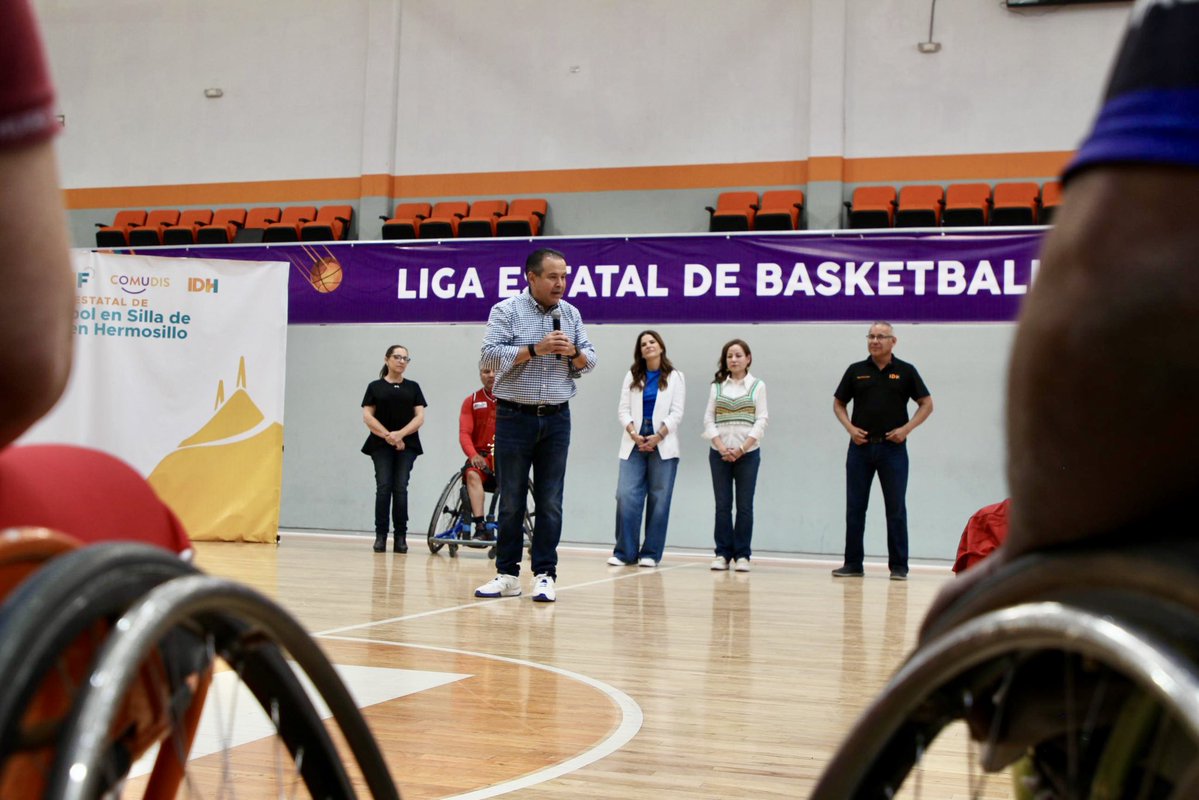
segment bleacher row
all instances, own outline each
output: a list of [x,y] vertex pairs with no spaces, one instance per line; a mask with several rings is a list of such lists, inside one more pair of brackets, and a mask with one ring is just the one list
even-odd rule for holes
[[382,238],[386,240],[499,237],[526,237],[539,235],[548,209],[547,201],[538,197],[513,200],[511,205],[505,200],[488,200],[469,203],[464,201],[440,202],[432,206],[428,203],[399,203],[391,218],[380,217],[383,221]]
[[[125,210],[118,212],[111,224],[97,223],[96,245],[102,248],[137,247],[168,245],[334,241],[346,239],[353,216],[352,205],[335,205],[318,208],[311,206],[245,208],[173,210]],[[519,199],[510,204],[505,200],[442,202],[432,206],[428,203],[400,203],[391,217],[383,217],[383,239],[441,239],[458,237],[539,236],[548,208],[545,199]]]
[[349,205],[335,205],[318,208],[312,206],[241,208],[220,209],[214,212],[208,209],[176,210],[125,210],[118,213],[110,225],[97,223],[96,243],[101,248],[173,245],[316,241],[332,241],[346,238],[354,209]]
[[[868,186],[855,189],[851,200],[844,203],[847,213],[847,227],[851,229],[903,227],[936,227],[1048,225],[1060,200],[1060,182],[1052,181],[1040,186],[1032,182],[999,183],[994,186],[984,183],[950,184],[947,189],[937,185],[915,185],[905,187],[898,192],[891,186]],[[711,232],[766,231],[802,229],[803,191],[766,191],[759,199],[757,192],[726,192],[719,195],[716,207],[708,207]]]
[[855,190],[851,201],[846,203],[849,228],[1003,226],[1051,224],[1054,211],[1060,201],[1061,187],[1059,181],[1052,181],[1040,186],[1032,182],[998,183],[993,187],[985,183],[950,184],[946,189],[935,185],[906,186],[897,194],[891,186],[860,187]]

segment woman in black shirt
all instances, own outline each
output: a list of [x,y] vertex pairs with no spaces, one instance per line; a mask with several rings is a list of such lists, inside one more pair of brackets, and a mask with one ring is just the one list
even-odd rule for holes
[[374,552],[386,551],[389,519],[389,511],[395,534],[394,552],[407,553],[406,535],[408,518],[407,489],[411,470],[416,457],[422,453],[418,430],[423,425],[426,402],[418,383],[404,378],[404,373],[411,360],[407,348],[393,344],[387,351],[379,379],[370,383],[362,400],[363,420],[371,432],[361,450],[374,461],[376,483]]

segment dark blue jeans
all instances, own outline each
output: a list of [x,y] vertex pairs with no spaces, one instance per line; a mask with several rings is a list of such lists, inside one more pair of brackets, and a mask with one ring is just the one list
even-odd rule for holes
[[[716,451],[709,448],[709,459],[715,502],[715,522],[714,526],[715,554],[726,559],[750,558],[753,527],[753,502],[760,462],[760,450],[755,449],[734,462],[725,462]],[[733,518],[734,501],[736,509],[735,524]]]
[[862,568],[864,560],[864,535],[866,514],[874,475],[878,474],[885,505],[889,566],[892,571],[906,572],[908,568],[908,534],[905,496],[909,471],[909,464],[906,443],[897,444],[885,442],[856,445],[850,442],[846,463],[846,491],[847,503],[844,565],[851,567]]
[[391,447],[385,447],[374,451],[371,456],[374,463],[376,484],[375,507],[375,535],[386,536],[389,529],[389,515],[394,531],[399,534],[406,534],[408,519],[408,484],[411,471],[418,454],[408,450],[397,450]]
[[563,490],[571,429],[569,408],[550,416],[538,417],[499,405],[496,410],[495,461],[500,494],[496,567],[500,574],[519,575],[522,557],[524,519],[527,506],[528,484],[531,471],[534,487],[534,528],[530,562],[534,574],[546,574],[556,578],[557,546],[561,535]]

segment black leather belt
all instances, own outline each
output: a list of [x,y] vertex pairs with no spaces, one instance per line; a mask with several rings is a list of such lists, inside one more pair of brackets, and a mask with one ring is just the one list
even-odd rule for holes
[[541,417],[555,415],[567,409],[568,407],[568,402],[564,402],[559,404],[543,404],[539,405],[518,403],[502,399],[497,399],[497,406],[520,412],[526,414]]
[[888,441],[886,438],[885,434],[883,435],[868,435],[868,443],[873,444],[883,443]]

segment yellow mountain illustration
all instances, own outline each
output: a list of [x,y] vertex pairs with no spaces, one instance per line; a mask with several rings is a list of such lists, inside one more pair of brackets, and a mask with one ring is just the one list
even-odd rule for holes
[[278,421],[263,426],[265,418],[246,390],[245,360],[242,356],[239,365],[236,392],[225,402],[223,382],[218,381],[215,415],[193,435],[185,439],[155,467],[148,479],[158,494],[178,515],[193,540],[249,541],[274,542],[277,533],[282,471],[283,426]]

